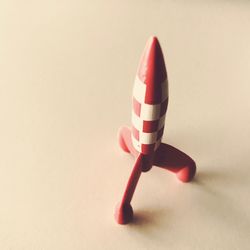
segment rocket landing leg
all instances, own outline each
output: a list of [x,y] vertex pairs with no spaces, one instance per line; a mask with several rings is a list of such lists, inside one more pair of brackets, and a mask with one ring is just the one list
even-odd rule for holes
[[[145,161],[145,156],[134,149],[131,138],[131,129],[128,127],[122,127],[119,131],[118,137],[120,146],[124,151],[133,155],[137,159],[129,179],[121,202],[117,205],[115,215],[116,221],[120,224],[126,224],[133,220],[133,210],[131,204],[130,205],[137,184],[139,180],[141,173],[143,170],[143,165]],[[161,144],[154,154],[153,165],[159,167],[166,169],[176,174],[179,180],[183,182],[188,182],[192,180],[195,174],[196,170],[196,165],[192,158],[187,155],[181,151],[168,144],[161,143]]]
[[[179,180],[183,182],[188,182],[192,180],[196,172],[196,165],[193,159],[187,155],[183,152],[172,146],[164,143],[162,143],[156,151],[154,157],[153,165],[159,167],[166,169],[176,174]],[[131,128],[123,126],[125,127],[120,128],[118,136],[119,136],[119,143],[121,148],[126,152],[132,154],[136,158],[140,154],[134,148],[132,144],[131,135]]]

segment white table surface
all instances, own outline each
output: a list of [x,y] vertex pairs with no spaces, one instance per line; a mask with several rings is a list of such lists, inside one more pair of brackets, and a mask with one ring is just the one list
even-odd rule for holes
[[[164,1],[97,1],[63,0],[28,1],[2,0],[0,4],[0,223],[0,249],[26,250],[135,249],[223,250],[250,249],[250,145],[250,1],[200,1],[196,0]],[[163,141],[175,146],[189,154],[195,159],[198,169],[197,177],[191,184],[183,184],[171,173],[155,168],[142,175],[132,203],[135,213],[135,222],[127,226],[117,225],[113,218],[114,207],[120,199],[134,161],[119,149],[116,136],[119,125],[130,124],[131,98],[132,86],[141,53],[150,34],[158,36],[166,59],[170,88],[170,100]]]

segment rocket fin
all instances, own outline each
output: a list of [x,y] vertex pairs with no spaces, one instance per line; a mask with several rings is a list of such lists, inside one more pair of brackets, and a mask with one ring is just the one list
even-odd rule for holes
[[196,165],[193,159],[178,149],[172,146],[167,144],[161,143],[161,144],[155,153],[153,165],[159,167],[166,169],[176,174],[179,179],[183,182],[188,182],[192,180],[195,174],[196,170]]
[[125,152],[130,153],[136,158],[138,157],[139,153],[134,147],[132,143],[131,133],[131,129],[128,127],[124,126],[120,128],[118,132],[118,138],[120,147],[121,147]]

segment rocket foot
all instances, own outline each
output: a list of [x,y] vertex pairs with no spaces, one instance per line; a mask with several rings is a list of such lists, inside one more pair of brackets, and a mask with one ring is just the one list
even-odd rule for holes
[[129,204],[123,204],[119,203],[116,208],[115,213],[115,220],[116,220],[118,224],[123,224],[123,225],[127,224],[133,220],[133,210],[131,205]]
[[154,165],[163,168],[172,172],[175,173],[178,179],[183,182],[190,182],[193,178],[195,176],[196,170],[196,165],[193,159],[187,155],[183,152],[172,146],[167,144],[161,143],[155,154],[154,163]]
[[187,166],[178,171],[177,174],[178,179],[182,181],[183,182],[190,182],[193,178],[195,175],[196,171],[196,167],[195,162],[194,164]]

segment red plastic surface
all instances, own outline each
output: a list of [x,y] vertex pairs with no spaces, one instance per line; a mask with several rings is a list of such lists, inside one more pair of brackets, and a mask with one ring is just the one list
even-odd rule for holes
[[167,79],[167,73],[164,60],[163,54],[159,43],[157,37],[151,37],[148,41],[142,55],[139,65],[137,73],[139,79],[147,85],[145,100],[145,103],[152,104],[161,103],[161,94],[162,94],[160,86],[163,81]]
[[[142,100],[140,102],[133,96],[133,112],[136,117],[136,121],[132,121],[132,128],[126,127],[122,127],[119,131],[119,142],[120,146],[124,151],[133,155],[136,159],[136,161],[126,187],[122,200],[116,207],[115,216],[116,221],[120,224],[126,224],[132,221],[133,217],[133,210],[131,205],[131,201],[141,174],[148,171],[154,166],[160,167],[170,171],[176,174],[179,180],[183,182],[187,182],[191,181],[195,174],[196,170],[196,164],[188,155],[168,144],[160,143],[164,128],[164,116],[166,112],[168,103],[168,93],[163,93],[168,90],[167,75],[163,55],[158,41],[156,37],[149,38],[149,40],[143,53],[138,69],[137,76],[140,82],[136,85],[142,92],[145,87],[145,92],[141,93],[133,93]],[[141,114],[142,107],[144,113]],[[141,121],[142,125],[139,125]]]
[[157,149],[160,144],[164,129],[165,114],[166,114],[168,103],[168,86],[167,73],[161,48],[159,43],[156,37],[151,37],[148,41],[142,55],[137,72],[136,80],[135,81],[133,91],[132,120],[132,135],[133,139],[132,142],[136,150],[144,154],[150,155]]
[[[195,174],[196,170],[196,165],[193,159],[187,155],[183,152],[172,146],[164,143],[161,144],[154,154],[152,165],[166,169],[176,174],[179,180],[183,182],[188,182],[192,180]],[[131,128],[123,126],[125,127],[120,128],[118,136],[119,138],[119,142],[121,147],[125,152],[130,153],[136,158],[137,158],[139,154],[134,148],[131,141]]]

